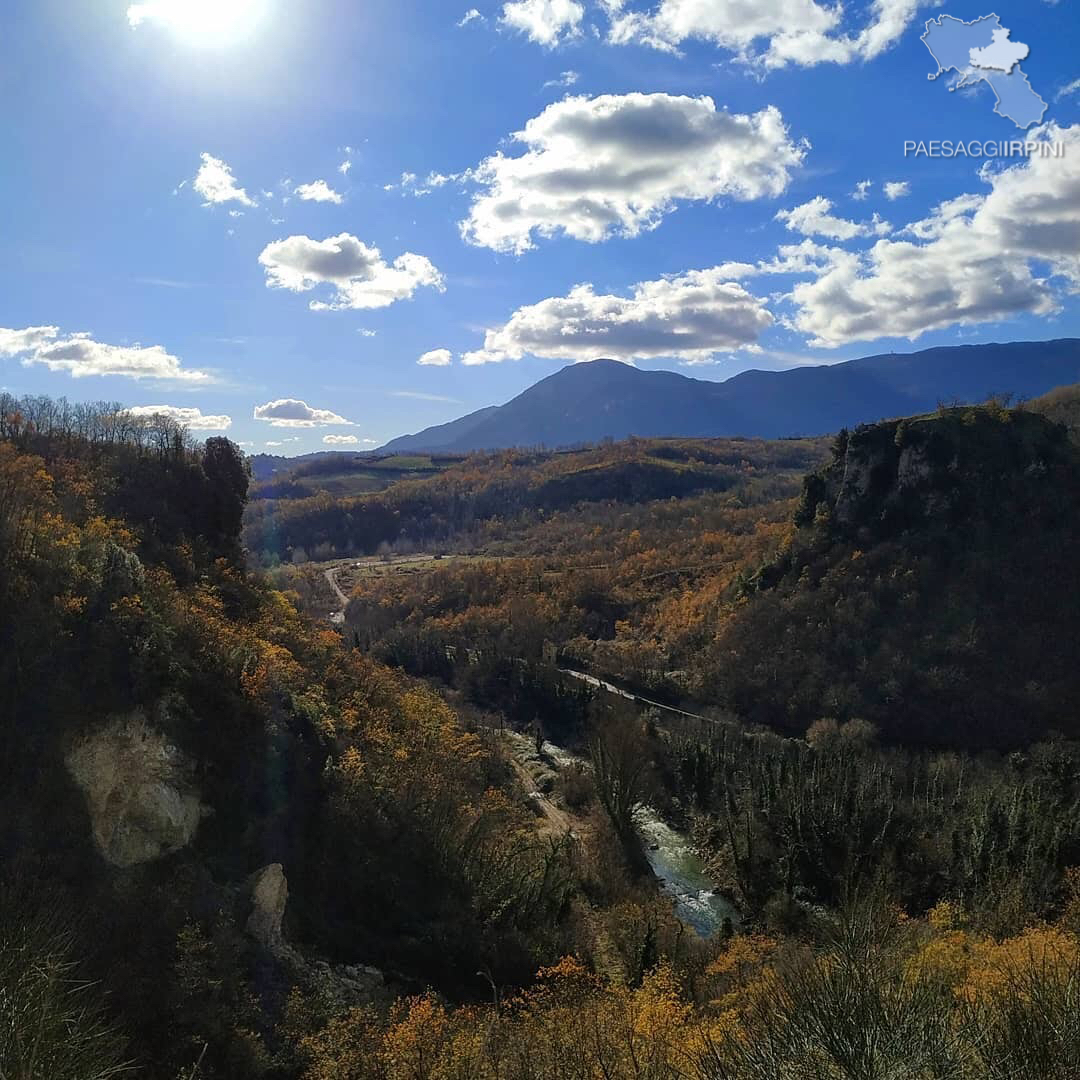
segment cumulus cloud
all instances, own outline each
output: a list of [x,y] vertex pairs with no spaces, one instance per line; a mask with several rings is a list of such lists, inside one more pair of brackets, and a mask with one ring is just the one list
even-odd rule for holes
[[322,441],[324,444],[334,446],[352,446],[359,445],[361,440],[356,435],[342,435],[330,434],[323,436]]
[[823,196],[819,196],[790,210],[782,210],[777,213],[776,219],[784,222],[789,229],[807,236],[819,235],[828,238],[842,241],[864,236],[884,235],[891,231],[891,225],[875,215],[870,223],[858,223],[831,215],[832,202]]
[[1050,125],[1041,132],[1044,139],[1065,142],[1064,158],[1039,156],[995,174],[984,170],[982,178],[991,187],[988,193],[964,195],[941,204],[929,217],[905,227],[902,238],[881,239],[863,253],[833,252],[830,266],[813,281],[796,284],[791,294],[797,310],[792,325],[810,338],[813,345],[827,347],[885,337],[917,338],[930,330],[998,321],[1022,314],[1049,315],[1060,309],[1060,288],[1080,292],[1080,124],[1063,130]]
[[466,365],[521,359],[524,355],[579,361],[603,356],[619,359],[670,357],[689,363],[707,362],[718,352],[726,352],[752,344],[774,321],[764,302],[730,279],[727,268],[722,266],[636,284],[628,296],[596,294],[591,284],[578,285],[565,296],[552,297],[517,310],[503,326],[487,331],[483,348],[462,356]]
[[426,352],[421,355],[417,362],[420,366],[436,366],[440,367],[449,366],[452,362],[452,354],[449,349],[441,348]]
[[856,183],[855,188],[850,197],[857,201],[866,201],[873,186],[872,180],[864,180]]
[[335,294],[330,302],[314,300],[309,305],[312,310],[372,309],[381,308],[412,297],[419,287],[431,287],[444,292],[444,277],[426,257],[406,252],[387,264],[378,248],[365,244],[354,236],[343,233],[320,241],[299,234],[267,245],[259,256],[259,262],[264,267],[268,287],[285,289],[295,292],[308,292],[322,285],[332,286]]
[[464,27],[473,22],[479,21],[482,24],[486,22],[485,17],[481,14],[479,10],[475,8],[470,8],[456,25],[460,28]]
[[139,344],[120,346],[97,342],[87,332],[62,335],[56,326],[24,328],[20,330],[0,328],[0,355],[20,356],[23,366],[42,365],[53,371],[65,371],[74,378],[94,376],[111,376],[179,382],[209,382],[213,379],[208,373],[183,368],[181,360],[158,345],[145,347]]
[[59,328],[51,326],[27,327],[19,330],[0,328],[0,355],[9,356],[14,356],[30,352],[43,345],[56,339],[59,334]]
[[229,415],[211,415],[203,414],[200,409],[193,407],[183,407],[167,405],[149,405],[132,407],[127,410],[130,414],[140,417],[165,416],[183,425],[192,431],[227,431],[233,422]]
[[910,182],[904,181],[898,181],[894,182],[886,182],[883,187],[885,196],[890,202],[910,195],[911,187]]
[[523,33],[533,42],[551,48],[568,40],[580,36],[585,7],[577,0],[516,0],[504,4],[500,24],[519,33]]
[[314,408],[302,400],[294,399],[279,399],[255,406],[253,414],[254,419],[270,422],[271,426],[283,428],[311,428],[321,426],[353,426],[352,422],[329,410]]
[[231,169],[223,160],[214,157],[208,153],[201,153],[202,163],[193,182],[193,188],[205,200],[204,205],[209,205],[236,202],[249,207],[256,205],[243,188],[238,185]]
[[662,0],[653,10],[629,9],[625,0],[603,0],[610,17],[609,41],[615,44],[643,44],[674,53],[689,40],[705,40],[734,53],[741,60],[769,69],[871,60],[893,45],[908,27],[917,11],[918,0],[874,0],[869,6],[869,18],[859,27],[846,21],[844,5],[828,5],[812,0],[756,0],[751,5],[742,0]]
[[749,116],[717,109],[712,98],[635,93],[594,97],[570,97],[549,106],[512,137],[527,148],[524,154],[510,158],[499,152],[469,172],[482,187],[460,229],[467,242],[499,251],[520,253],[534,247],[534,234],[545,238],[561,232],[576,239],[597,243],[615,234],[631,236],[655,227],[681,200],[752,199],[777,196],[787,188],[791,172],[803,162],[807,145],[792,142],[779,110],[771,106]]
[[[294,188],[294,192],[302,201],[327,202],[335,204],[342,204],[343,198],[341,194],[329,187],[325,180],[320,179],[310,183],[302,184]],[[344,164],[348,166],[349,162]]]

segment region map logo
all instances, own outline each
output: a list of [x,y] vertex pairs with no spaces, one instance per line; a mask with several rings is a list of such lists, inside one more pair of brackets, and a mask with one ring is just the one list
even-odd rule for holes
[[[986,83],[995,96],[994,112],[1023,132],[1042,122],[1049,105],[1034,89],[1020,65],[1031,53],[1028,44],[1012,40],[1010,29],[1002,25],[999,15],[989,14],[968,22],[946,14],[928,21],[922,39],[938,67],[927,77],[933,81],[951,73],[955,78],[948,88],[950,92]],[[929,142],[905,140],[904,157],[979,157],[1064,156],[1064,146],[1042,138],[1022,139],[1003,139],[999,141],[934,140]]]

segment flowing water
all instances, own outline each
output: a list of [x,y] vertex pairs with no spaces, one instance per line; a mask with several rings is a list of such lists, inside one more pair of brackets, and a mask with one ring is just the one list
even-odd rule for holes
[[[645,856],[663,891],[672,898],[677,916],[705,939],[722,931],[726,919],[737,929],[739,921],[738,913],[732,904],[715,890],[715,885],[707,875],[704,863],[694,850],[688,838],[671,827],[650,807],[640,806],[635,813],[635,824],[643,844]],[[544,742],[543,754],[561,770],[575,764],[588,764],[583,759],[552,743]]]
[[650,807],[640,806],[635,813],[635,823],[645,848],[645,855],[664,892],[673,899],[676,913],[683,922],[693,927],[701,937],[708,938],[721,931],[727,919],[733,928],[738,926],[738,914],[731,902],[716,892],[714,884],[706,873],[704,864],[684,835],[673,829]]

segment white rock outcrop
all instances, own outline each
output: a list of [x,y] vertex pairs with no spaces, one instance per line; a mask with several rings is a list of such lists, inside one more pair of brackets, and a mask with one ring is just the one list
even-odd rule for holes
[[115,718],[96,732],[78,741],[65,756],[68,770],[86,797],[95,844],[105,859],[116,867],[130,867],[152,860],[189,845],[206,810],[193,783],[191,762],[164,734],[150,726],[141,710],[127,716]]
[[286,939],[282,926],[288,899],[288,882],[281,863],[271,863],[248,876],[243,892],[252,905],[244,928],[246,932],[263,946],[288,970],[296,981],[322,998],[344,1008],[388,1000],[383,973],[379,969],[364,965],[333,965],[323,959],[310,959]]

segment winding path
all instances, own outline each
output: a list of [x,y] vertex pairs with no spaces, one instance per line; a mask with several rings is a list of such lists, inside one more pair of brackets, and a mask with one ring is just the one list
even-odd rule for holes
[[341,610],[331,613],[330,620],[337,625],[345,622],[345,610],[349,599],[339,586],[337,582],[336,576],[341,567],[336,566],[328,568],[324,571],[324,576],[329,586],[340,602]]

